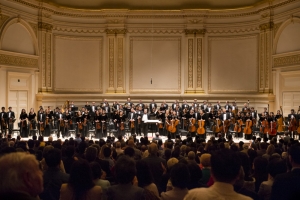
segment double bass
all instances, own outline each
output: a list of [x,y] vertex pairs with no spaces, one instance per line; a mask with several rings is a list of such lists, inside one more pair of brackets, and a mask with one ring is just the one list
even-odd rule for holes
[[269,132],[269,121],[268,123],[267,119],[264,119],[261,123],[260,132],[264,134],[268,134]]
[[[279,115],[281,116],[277,118],[277,132],[279,133],[284,132],[283,126],[284,128],[283,117],[282,106],[280,106],[280,108],[282,115]],[[277,114],[278,116],[278,113]]]

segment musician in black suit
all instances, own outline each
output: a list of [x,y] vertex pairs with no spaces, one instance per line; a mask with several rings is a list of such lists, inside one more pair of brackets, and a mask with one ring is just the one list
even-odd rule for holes
[[140,106],[143,111],[145,107],[144,103],[142,103],[142,100],[139,100],[138,106]]
[[91,109],[91,105],[89,105],[89,102],[86,102],[85,106],[84,106],[87,111],[90,111]]
[[113,103],[113,109],[115,110],[119,110],[120,109],[120,105],[118,101],[117,101]]
[[276,175],[273,185],[272,184],[271,200],[278,200],[295,199],[299,199],[300,193],[300,148],[299,144],[294,144],[296,145],[292,145],[289,149],[289,163],[290,163],[292,167],[291,171],[290,171],[286,173]]
[[167,108],[168,110],[168,103],[167,105],[166,100],[164,100],[162,104],[166,111]]
[[248,112],[249,110],[248,104],[246,103],[244,103],[244,108],[243,106],[242,111],[244,114]]
[[208,101],[204,100],[202,105],[200,106],[201,110],[205,111],[207,107],[208,107],[207,102]]
[[129,128],[131,132],[131,135],[134,135],[135,133],[136,128],[137,124],[136,122],[137,116],[136,112],[132,107],[131,110],[128,114]]
[[137,126],[136,127],[136,131],[137,135],[141,135],[142,129],[142,124],[143,126],[142,121],[142,117],[144,113],[144,112],[141,106],[139,106],[137,111],[136,112],[136,119],[137,123],[136,121]]
[[153,109],[154,107],[156,111],[157,105],[158,104],[156,104],[154,99],[152,99],[152,101],[149,106],[150,111],[154,110]]
[[186,100],[184,100],[184,101],[181,108],[182,108],[182,111],[184,109],[189,110],[189,106]]
[[21,137],[28,137],[27,130],[27,120],[28,116],[25,110],[26,109],[22,109],[19,119],[20,119],[20,133]]
[[7,121],[9,134],[12,134],[13,129],[15,120],[16,120],[15,118],[15,114],[12,110],[12,107],[9,107],[9,111],[7,113]]
[[37,116],[38,125],[39,135],[42,136],[45,130],[45,122],[46,116],[45,116],[43,108],[42,107],[39,111],[39,114]]
[[172,110],[175,110],[176,106],[180,104],[179,103],[178,100],[174,100],[176,101],[172,104]]
[[217,104],[214,105],[214,110],[217,111],[221,109],[223,107],[220,105],[220,101],[217,101]]
[[0,113],[1,127],[1,132],[3,135],[4,136],[6,135],[7,123],[7,119],[8,117],[6,112],[5,111],[5,107],[3,107],[1,108],[2,112]]
[[226,101],[224,107],[226,110],[227,113],[229,110],[230,109],[232,109],[232,107],[229,103],[229,101]]
[[[231,117],[228,111],[227,113],[225,108],[223,108],[223,111],[220,117],[221,122],[222,120],[223,125],[223,129],[225,130],[227,129],[228,131],[230,121],[231,119]],[[225,131],[226,136],[228,136],[228,133]],[[225,136],[224,134],[223,137]]]
[[132,103],[130,98],[127,98],[127,102],[125,103],[124,108],[126,112],[126,116],[128,117],[128,115],[131,111],[132,106],[133,108],[133,103]]

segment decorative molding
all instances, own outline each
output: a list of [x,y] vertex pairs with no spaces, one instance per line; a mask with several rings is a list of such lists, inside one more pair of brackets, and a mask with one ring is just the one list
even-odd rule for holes
[[279,22],[281,23],[274,24],[273,31],[273,37],[275,37],[277,32],[279,28],[283,23],[284,22]]
[[[160,93],[169,94],[180,93],[181,91],[181,37],[130,37],[130,53],[129,80],[129,92],[132,93]],[[161,88],[163,89],[133,89],[133,42],[136,41],[177,41],[178,43],[178,69],[178,75],[177,79],[178,81],[178,85],[177,89]]]
[[269,75],[270,77],[269,69],[270,47],[270,39],[272,39],[268,36],[270,36],[270,32],[266,32],[265,35],[265,51],[266,49],[265,54],[265,88],[269,88]]
[[236,33],[245,33],[257,31],[259,30],[259,27],[255,26],[257,27],[252,26],[254,27],[246,28],[230,29],[208,29],[207,28],[206,33],[211,34],[221,34]]
[[52,86],[52,80],[51,82],[52,78],[51,69],[52,69],[51,64],[51,36],[53,36],[49,33],[46,33],[46,84],[47,88],[51,88]]
[[300,54],[298,51],[298,54],[294,55],[285,55],[278,57],[273,58],[274,67],[276,68],[278,67],[287,66],[296,65],[300,65]]
[[107,20],[107,23],[113,24],[117,24],[124,23],[124,20],[118,19],[109,19],[111,20]]
[[192,19],[187,21],[189,22],[187,23],[193,24],[197,24],[203,21],[204,20],[198,19]]
[[16,66],[30,68],[34,68],[38,69],[38,58],[33,58],[18,56],[4,54],[0,53],[0,65],[5,65]]
[[52,25],[48,23],[42,22],[38,22],[38,28],[41,30],[47,31],[51,32],[53,28],[53,25]]
[[193,39],[191,38],[192,39],[188,39],[188,87],[189,89],[193,88]]
[[197,35],[195,34],[204,35],[206,33],[206,29],[185,29],[185,34],[192,34]]
[[10,17],[2,14],[1,14],[0,15],[0,29],[6,20],[7,21]]
[[118,91],[122,93],[124,92],[123,89],[123,42],[124,38],[120,37],[118,38],[117,39],[118,54],[117,57],[117,91],[119,87],[122,91]]
[[197,84],[197,88],[202,88],[202,38],[197,38]]
[[32,28],[34,32],[36,37],[37,37],[38,27],[39,26],[35,23],[28,22],[31,27]]
[[127,29],[107,29],[104,31],[108,34],[126,34],[127,33]]
[[109,64],[109,88],[114,88],[114,38],[110,38],[108,39],[109,45],[108,43],[109,49],[108,51],[109,55],[109,62],[108,60]]
[[260,90],[263,90],[264,86],[264,51],[265,53],[264,48],[264,42],[265,40],[264,35],[262,32],[260,35],[260,42],[259,46],[260,52],[260,56],[259,63],[260,61],[259,68],[259,86]]
[[185,33],[185,30],[183,29],[128,29],[128,33],[133,33],[146,34],[150,34],[148,33],[153,34],[180,34]]
[[42,44],[42,62],[41,71],[42,77],[41,75],[42,81],[42,87],[45,88],[46,86],[46,55],[47,57],[46,52],[46,32],[44,32],[43,31],[41,40]]
[[274,23],[272,22],[268,22],[260,25],[259,26],[260,31],[263,31],[272,30],[274,26]]
[[[51,6],[49,4],[45,3],[42,4],[39,2],[28,0],[10,0],[10,1],[24,5],[36,9],[40,9],[52,13],[55,15],[71,17],[90,18],[188,18],[229,18],[244,17],[251,16],[259,14],[264,12],[270,10],[281,7],[294,2],[298,0],[288,0],[275,4],[269,4],[259,9],[252,8],[248,9],[240,9],[235,12],[230,13],[226,12],[225,13],[219,12],[222,14],[213,14],[217,12],[214,10],[203,13],[199,14],[195,14],[195,12],[190,13],[179,11],[174,14],[173,15],[174,11],[165,11],[165,14],[159,14],[153,15],[152,13],[144,11],[148,14],[134,14],[137,13],[141,13],[138,11],[133,11],[124,13],[111,14],[107,14],[101,10],[92,10],[89,15],[84,9],[80,10],[76,9],[68,9]],[[198,10],[201,11],[201,9]]]
[[86,29],[82,28],[80,29],[76,28],[64,27],[55,26],[54,25],[53,30],[61,32],[77,33],[92,33],[90,34],[97,33],[105,33],[105,29]]

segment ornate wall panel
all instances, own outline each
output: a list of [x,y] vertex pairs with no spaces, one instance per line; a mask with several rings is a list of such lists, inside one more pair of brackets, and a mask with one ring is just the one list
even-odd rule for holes
[[102,92],[102,37],[78,37],[70,36],[54,35],[54,90],[57,92],[76,92]]
[[130,93],[181,93],[181,37],[130,37],[130,56],[129,79],[129,87]]
[[193,57],[194,59],[193,54],[193,48],[194,42],[193,42],[194,40],[192,39],[188,39],[188,88],[193,88]]
[[117,57],[117,92],[120,93],[124,93],[124,80],[123,76],[124,76],[123,70],[124,60],[124,54],[123,50],[124,48],[123,44],[124,42],[124,38],[122,37],[118,37],[117,40],[117,52],[118,50]]
[[25,55],[25,54],[12,53],[0,50],[0,64],[2,65],[15,66],[27,68],[33,68],[38,69],[38,57],[36,56]]
[[196,87],[200,89],[202,89],[202,40],[204,39],[200,38],[197,38],[197,83]]
[[208,56],[208,89],[210,93],[234,93],[257,92],[258,84],[258,35],[244,35],[246,36],[224,37],[209,37]]
[[111,37],[109,37],[108,40],[108,60],[109,76],[109,87],[107,92],[112,93],[116,92],[115,91],[114,76],[114,59],[115,61],[114,56],[114,44],[115,38]]

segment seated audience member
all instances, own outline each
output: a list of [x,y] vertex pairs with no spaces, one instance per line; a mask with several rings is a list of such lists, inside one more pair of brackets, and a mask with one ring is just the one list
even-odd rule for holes
[[20,152],[11,153],[4,155],[0,158],[0,200],[8,200],[12,199],[21,200],[31,200],[38,199],[38,195],[43,191],[43,174],[39,167],[39,164],[34,155],[24,153]]
[[69,183],[67,184],[62,184],[60,195],[60,199],[65,200],[73,200],[77,199],[84,200],[97,199],[101,199],[102,191],[101,187],[100,186],[96,186],[93,181],[92,172],[88,162],[86,160],[80,159],[79,160],[74,162],[72,166],[70,174]]
[[287,167],[285,161],[284,161],[280,159],[274,159],[270,161],[267,168],[268,170],[269,175],[268,176],[268,181],[266,181],[262,182],[259,189],[258,194],[261,200],[269,200],[271,196],[272,186],[274,182],[276,175],[284,173],[287,171]]
[[211,154],[205,153],[201,155],[200,160],[200,164],[202,168],[202,178],[200,179],[200,183],[204,185],[206,185],[208,182],[210,178],[211,174],[211,166],[210,162]]
[[272,188],[271,198],[272,200],[295,199],[299,199],[300,193],[300,148],[299,144],[296,144],[291,146],[288,153],[289,153],[289,161],[292,167],[291,171],[289,172],[277,175],[274,181]]
[[166,192],[162,192],[161,195],[161,199],[164,200],[182,200],[188,192],[188,191],[187,187],[189,182],[190,176],[188,168],[186,164],[181,163],[177,163],[172,167],[170,175],[170,179],[173,187],[173,189]]
[[102,190],[102,200],[106,200],[107,198],[107,191],[110,186],[110,182],[107,180],[103,180],[105,179],[104,174],[102,171],[100,164],[96,162],[94,162],[90,163],[90,164],[92,172],[93,180],[95,184],[96,185],[101,186]]
[[67,183],[69,179],[69,175],[60,171],[59,167],[61,162],[61,151],[58,149],[54,148],[54,149],[49,150],[45,157],[45,161],[48,167],[44,172],[43,178],[44,182],[44,190],[42,194],[40,195],[41,199],[46,200],[54,200],[59,199],[61,186],[63,183]]
[[110,187],[107,192],[108,199],[113,200],[118,200],[122,199],[131,200],[141,200],[145,199],[144,189],[141,188],[137,186],[136,170],[135,161],[131,158],[125,155],[121,155],[116,162],[115,167],[115,173],[118,184]]
[[208,188],[203,188],[193,189],[189,191],[185,198],[187,200],[195,200],[199,199],[204,200],[219,199],[230,200],[235,199],[244,200],[252,198],[236,193],[234,190],[233,185],[238,178],[241,166],[240,160],[237,154],[233,151],[226,149],[214,152],[211,157],[211,173],[214,180],[214,184]]
[[136,166],[137,172],[138,186],[145,189],[150,191],[151,192],[158,198],[159,198],[159,195],[157,187],[154,183],[153,180],[152,174],[149,167],[145,161],[143,160],[138,160],[140,161],[136,161]]

